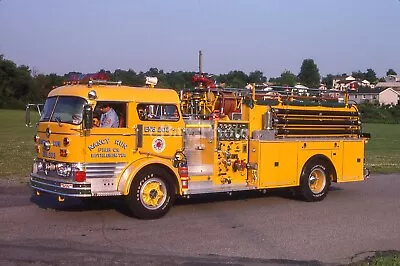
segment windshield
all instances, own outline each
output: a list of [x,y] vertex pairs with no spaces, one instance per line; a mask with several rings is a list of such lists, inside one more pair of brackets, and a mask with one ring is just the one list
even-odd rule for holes
[[83,107],[86,102],[87,101],[82,98],[70,96],[60,96],[56,102],[57,97],[48,98],[45,104],[43,112],[40,120],[41,122],[46,121],[56,122],[63,123],[80,124],[82,121],[82,115]]
[[55,97],[51,97],[53,98],[48,98],[45,103],[40,119],[40,123],[41,122],[49,121],[50,119],[51,114],[54,108],[55,103],[57,98]]

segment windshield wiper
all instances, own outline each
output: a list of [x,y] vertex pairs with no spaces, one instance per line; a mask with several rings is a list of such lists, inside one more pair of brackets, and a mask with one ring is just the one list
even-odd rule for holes
[[60,128],[61,127],[62,127],[61,121],[60,117],[55,117],[55,119],[57,122]]

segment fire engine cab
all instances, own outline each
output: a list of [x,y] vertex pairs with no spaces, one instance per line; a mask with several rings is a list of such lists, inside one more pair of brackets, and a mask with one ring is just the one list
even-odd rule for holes
[[[123,196],[131,213],[138,218],[151,219],[163,217],[172,206],[176,197],[187,197],[191,195],[278,188],[293,188],[307,201],[319,201],[325,198],[332,182],[348,182],[365,180],[366,174],[364,167],[364,147],[370,135],[361,132],[360,116],[356,105],[317,95],[297,95],[287,89],[283,92],[257,91],[254,86],[243,89],[226,89],[214,87],[190,89],[178,92],[168,89],[129,87],[118,82],[90,81],[86,84],[67,84],[51,91],[42,110],[34,140],[37,153],[30,178],[31,186],[38,196],[43,192],[56,194],[61,202],[68,197],[82,198],[112,196]],[[103,106],[108,106],[119,122],[113,127],[102,127],[96,122],[108,116]],[[30,121],[27,107],[28,126]]]

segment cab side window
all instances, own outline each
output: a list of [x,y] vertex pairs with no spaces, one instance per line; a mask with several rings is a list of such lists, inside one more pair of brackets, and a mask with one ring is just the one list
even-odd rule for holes
[[127,103],[121,102],[106,102],[98,101],[93,113],[93,123],[95,127],[110,128],[126,128],[126,117]]
[[178,121],[179,119],[179,115],[177,107],[175,105],[161,104],[138,104],[137,109],[138,117],[139,115],[140,120],[145,121]]

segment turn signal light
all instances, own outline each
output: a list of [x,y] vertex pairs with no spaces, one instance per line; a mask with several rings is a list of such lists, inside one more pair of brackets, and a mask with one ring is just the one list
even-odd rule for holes
[[63,140],[63,142],[64,146],[68,146],[70,143],[70,141],[68,137],[65,137]]
[[86,180],[86,172],[82,171],[77,171],[75,174],[75,181],[78,182],[85,182]]
[[60,156],[63,157],[67,157],[68,155],[68,150],[66,149],[60,149]]

